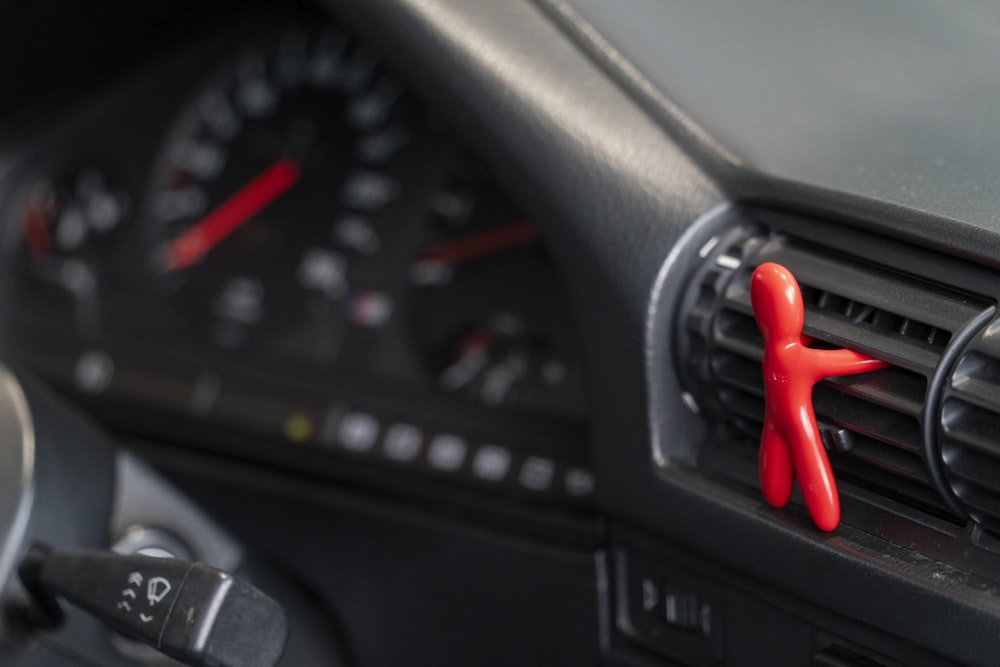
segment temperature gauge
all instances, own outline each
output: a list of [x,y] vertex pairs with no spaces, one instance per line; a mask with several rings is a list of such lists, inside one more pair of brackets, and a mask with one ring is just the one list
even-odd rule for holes
[[38,259],[84,256],[96,250],[103,240],[120,226],[127,209],[127,199],[122,193],[111,188],[103,171],[89,166],[63,182],[46,178],[39,181],[32,187],[21,215],[21,224],[26,248],[32,257]]
[[568,299],[536,228],[488,179],[473,167],[464,169],[469,175],[429,196],[429,218],[424,244],[410,268],[409,277],[414,291],[412,325],[432,383],[445,392],[462,396],[485,405],[560,414],[569,417],[583,417],[585,410],[578,333]]
[[43,178],[32,184],[20,214],[20,225],[25,250],[29,259],[33,277],[42,282],[58,286],[73,293],[92,288],[116,231],[121,228],[128,210],[128,199],[122,192],[111,185],[104,171],[96,167],[87,167],[74,172],[67,178]]

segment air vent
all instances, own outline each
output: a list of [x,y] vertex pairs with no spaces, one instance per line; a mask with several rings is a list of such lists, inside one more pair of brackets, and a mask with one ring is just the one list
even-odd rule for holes
[[993,533],[1000,533],[1000,322],[995,321],[966,347],[950,378],[944,391],[941,413],[939,443],[946,478],[951,490],[967,510],[970,516]]
[[[756,229],[737,233],[701,250],[706,260],[692,285],[682,318],[682,348],[678,353],[691,394],[718,430],[703,447],[701,466],[718,466],[711,450],[726,449],[730,453],[753,461],[763,421],[764,405],[760,364],[764,345],[753,318],[749,292],[750,275],[757,265],[772,260],[790,268],[801,284],[806,310],[805,333],[815,338],[817,346],[851,347],[891,363],[893,367],[868,374],[829,379],[818,384],[813,395],[817,417],[838,478],[939,516],[954,517],[929,472],[927,461],[937,464],[923,438],[930,381],[954,337],[990,306],[983,300],[796,238]],[[997,403],[997,429],[1000,433],[1000,407]],[[1000,507],[1000,484],[994,502]],[[1000,446],[995,463],[1000,472]]]

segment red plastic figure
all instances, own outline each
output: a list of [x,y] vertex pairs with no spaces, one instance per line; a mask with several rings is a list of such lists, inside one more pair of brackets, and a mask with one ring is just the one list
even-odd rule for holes
[[840,523],[840,508],[838,491],[816,422],[812,401],[813,385],[825,377],[856,374],[886,368],[889,364],[850,350],[823,350],[808,348],[808,338],[803,336],[804,308],[799,285],[789,270],[777,263],[764,263],[755,270],[751,279],[751,297],[755,318],[765,341],[763,364],[766,406],[759,461],[760,478],[764,497],[771,506],[782,507],[789,501],[796,475],[809,513],[818,527],[831,532]]

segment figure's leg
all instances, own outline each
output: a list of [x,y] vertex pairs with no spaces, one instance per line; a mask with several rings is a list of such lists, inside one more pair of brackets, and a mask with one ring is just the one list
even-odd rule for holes
[[796,444],[792,449],[794,468],[807,509],[817,526],[824,531],[833,531],[840,522],[839,496],[831,466],[813,417],[810,410],[803,410],[792,426],[796,431],[791,438]]
[[765,421],[761,442],[759,458],[759,470],[763,496],[768,503],[775,507],[782,507],[786,505],[791,495],[794,479],[793,463],[788,443],[775,424],[774,419],[768,416]]

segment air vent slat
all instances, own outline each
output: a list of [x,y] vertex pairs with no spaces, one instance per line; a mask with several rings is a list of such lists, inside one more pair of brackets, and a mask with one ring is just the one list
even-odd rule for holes
[[1000,411],[1000,388],[993,383],[973,378],[966,378],[953,383],[953,390],[952,395],[966,403],[988,411]]
[[929,479],[923,462],[920,458],[902,451],[860,438],[858,444],[851,450],[850,455],[854,459],[862,461],[873,467],[922,484],[929,484]]
[[983,310],[983,305],[954,292],[948,292],[924,283],[903,279],[898,275],[875,269],[863,264],[850,263],[807,251],[788,244],[774,244],[769,246],[755,259],[756,263],[774,261],[785,265],[795,274],[800,284],[833,291],[841,297],[856,301],[940,328],[951,331],[956,324],[970,321]]
[[[805,332],[819,339],[841,346],[847,346],[865,351],[902,368],[925,375],[930,375],[939,358],[940,351],[931,344],[893,332],[881,331],[873,325],[851,321],[842,316],[811,308],[806,308]],[[727,296],[725,308],[742,313],[752,313],[748,291],[742,290]]]
[[714,361],[714,369],[716,376],[722,384],[760,399],[764,399],[764,392],[761,368],[759,362],[748,361],[736,355],[718,354]]
[[[752,421],[758,424],[762,424],[764,417],[764,401],[738,391],[728,390],[724,388],[720,390],[720,394],[726,402],[732,414]],[[756,432],[756,438],[760,435],[759,426]]]
[[951,518],[950,513],[933,488],[924,482],[888,472],[883,468],[875,467],[867,461],[853,459],[831,452],[831,460],[837,472],[838,478],[855,484],[944,518]]
[[923,407],[923,402],[926,391],[926,382],[922,377],[905,374],[893,368],[872,373],[859,375],[828,378],[823,383],[841,392],[891,410],[913,417],[919,416]]
[[755,362],[759,365],[763,357],[763,349],[753,341],[748,341],[734,336],[718,335],[714,342],[718,348],[739,356],[749,361]]
[[863,325],[842,320],[823,312],[807,312],[805,329],[807,333],[825,341],[840,346],[845,346],[865,351],[894,365],[926,376],[931,374],[939,358],[939,353],[928,345],[915,340],[883,332]]
[[[981,349],[964,355],[957,365],[952,375],[951,382],[952,395],[956,396],[969,403],[987,410],[995,411],[1000,410],[1000,359],[985,353]],[[984,343],[991,338],[985,337],[979,342]]]
[[919,425],[915,420],[902,414],[880,408],[864,401],[838,393],[826,387],[817,387],[814,396],[814,403],[817,416],[829,422],[901,449],[913,452],[919,451],[921,443]]
[[717,323],[718,335],[728,336],[751,342],[762,348],[764,343],[763,338],[752,314],[745,313],[739,310],[732,310],[724,308],[717,313]]
[[945,438],[942,444],[942,456],[950,473],[962,479],[979,487],[997,492],[1000,481],[1000,458],[985,456],[967,447],[967,443],[957,441]]
[[[954,398],[950,398],[946,401],[942,414],[942,429],[947,438],[959,442],[981,454],[1000,460],[1000,416],[987,410],[979,408]],[[996,483],[1000,488],[1000,478]]]
[[753,315],[752,304],[749,291],[744,285],[737,288],[730,287],[727,291],[724,303],[724,307],[753,320]]

